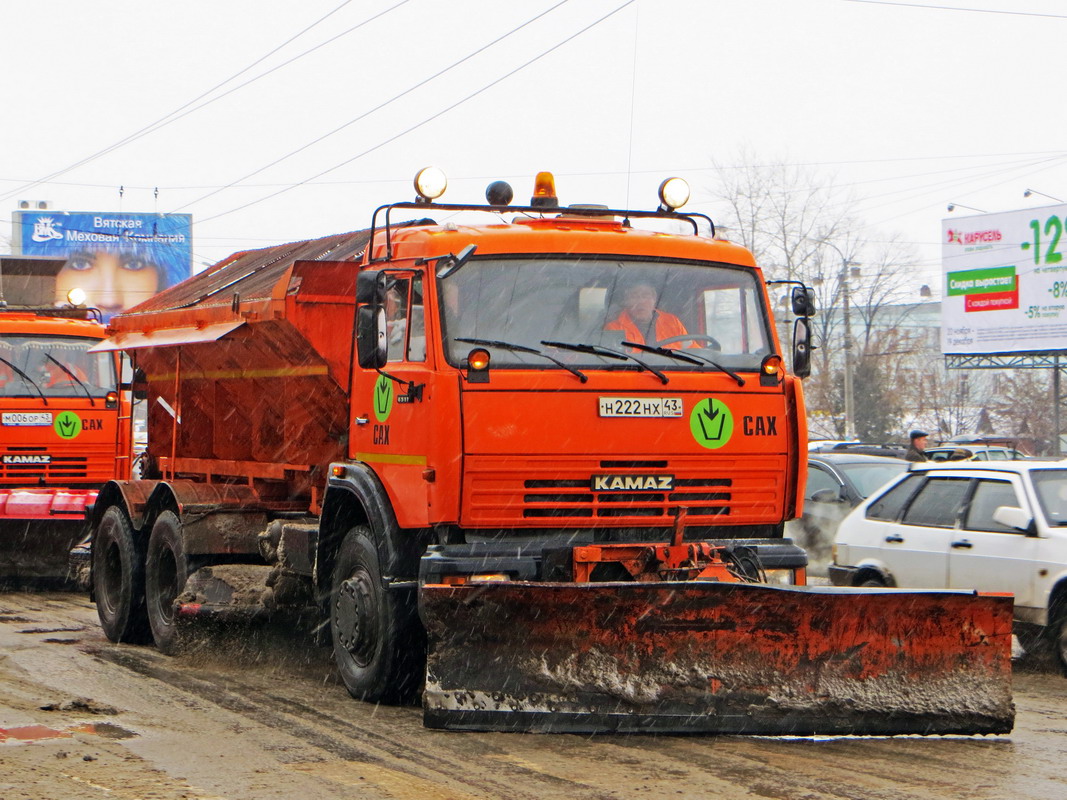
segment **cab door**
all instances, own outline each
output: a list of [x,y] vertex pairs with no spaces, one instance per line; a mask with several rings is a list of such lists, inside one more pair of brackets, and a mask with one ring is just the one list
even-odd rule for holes
[[353,382],[353,420],[350,456],[371,466],[386,488],[401,527],[421,527],[428,524],[427,473],[431,426],[429,369],[427,364],[426,319],[424,298],[425,278],[421,272],[413,270],[385,270],[385,302],[388,361],[380,371],[355,368]]

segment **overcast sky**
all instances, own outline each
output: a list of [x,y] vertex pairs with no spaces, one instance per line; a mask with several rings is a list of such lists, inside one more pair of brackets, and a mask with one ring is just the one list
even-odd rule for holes
[[[1053,203],[1043,196],[1022,197],[1027,187],[1067,200],[1063,43],[1067,34],[1067,3],[1054,0],[987,0],[898,3],[851,0],[529,0],[518,4],[491,0],[188,0],[16,1],[1,2],[0,239],[11,235],[10,213],[21,199],[50,201],[53,208],[71,211],[156,211],[194,214],[194,264],[212,263],[236,250],[368,227],[375,206],[412,198],[411,179],[420,166],[438,164],[451,179],[446,202],[481,202],[489,180],[507,178],[525,203],[537,170],[555,171],[561,201],[652,208],[660,179],[681,174],[696,190],[690,209],[715,216],[712,163],[737,163],[743,148],[752,160],[811,164],[863,197],[854,212],[877,230],[915,244],[922,263],[914,283],[937,283],[941,221],[949,201],[992,212]],[[174,121],[121,146],[122,141],[169,117]]]

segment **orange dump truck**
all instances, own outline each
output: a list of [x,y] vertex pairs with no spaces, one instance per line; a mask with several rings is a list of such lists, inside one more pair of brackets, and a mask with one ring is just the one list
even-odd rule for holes
[[39,295],[52,299],[51,291],[36,291],[54,278],[53,264],[45,259],[3,257],[0,280],[0,579],[65,579],[70,548],[85,532],[85,510],[93,503],[100,487],[110,480],[130,477],[130,391],[120,392],[120,353],[95,354],[88,352],[105,337],[105,329],[94,309],[38,307],[28,304]]
[[[182,647],[197,616],[305,610],[328,639],[349,692],[369,701],[404,700],[422,692],[426,725],[459,729],[788,733],[970,733],[1010,731],[1011,597],[805,586],[805,554],[782,535],[784,521],[799,515],[806,439],[800,379],[786,370],[764,279],[748,250],[703,234],[711,220],[680,213],[679,181],[664,181],[657,212],[559,206],[549,175],[542,173],[530,205],[512,206],[510,186],[492,183],[485,205],[440,203],[441,176],[430,169],[415,180],[419,199],[381,207],[368,230],[238,254],[114,319],[100,351],[126,350],[146,376],[149,440],[144,480],[109,482],[91,511],[93,590],[104,632],[114,641],[153,641],[166,652]],[[793,288],[793,372],[807,374],[810,293]],[[395,222],[400,210],[419,219]]]

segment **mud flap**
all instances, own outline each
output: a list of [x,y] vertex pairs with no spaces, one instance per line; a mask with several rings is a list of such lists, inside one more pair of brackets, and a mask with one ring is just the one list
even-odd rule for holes
[[467,730],[597,733],[618,732],[714,733],[770,735],[891,734],[974,734],[1010,732],[1014,718],[1011,690],[1012,598],[962,592],[793,587],[732,583],[691,582],[685,583],[510,583],[424,586],[420,590],[420,611],[429,639],[423,723],[428,727]]

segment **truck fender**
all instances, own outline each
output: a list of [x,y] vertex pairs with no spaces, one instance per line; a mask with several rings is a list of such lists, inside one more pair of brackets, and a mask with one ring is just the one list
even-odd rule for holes
[[344,467],[344,475],[340,477],[330,474],[324,498],[320,520],[314,577],[317,593],[328,592],[332,573],[334,556],[348,530],[353,526],[363,524],[371,528],[378,551],[383,580],[387,582],[415,580],[418,569],[418,560],[428,543],[429,531],[408,531],[400,529],[389,497],[381,481],[368,465],[347,463]]
[[106,483],[101,489],[94,503],[88,511],[90,531],[94,531],[99,524],[103,515],[110,506],[118,506],[122,508],[131,522],[136,533],[141,530],[141,517],[157,482],[137,480],[129,481],[113,481]]

